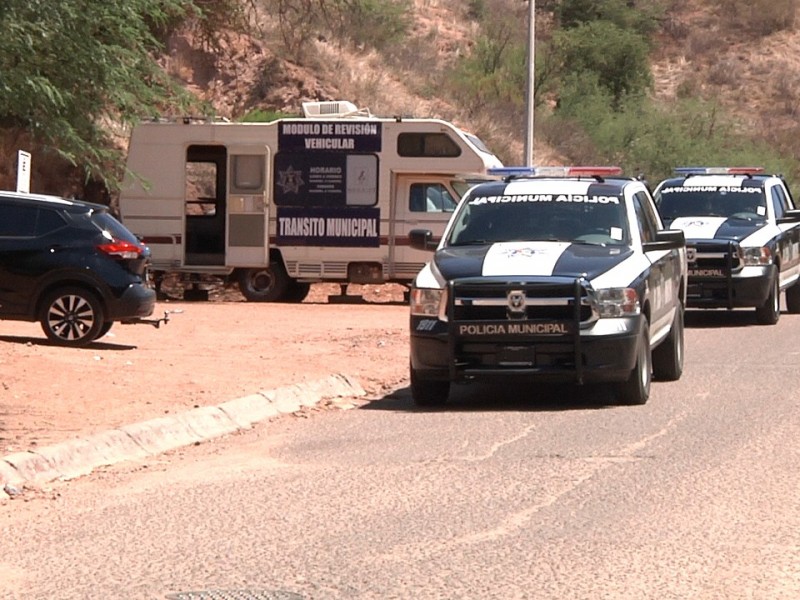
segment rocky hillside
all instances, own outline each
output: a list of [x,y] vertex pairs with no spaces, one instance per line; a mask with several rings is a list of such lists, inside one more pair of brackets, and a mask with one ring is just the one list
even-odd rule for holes
[[[212,50],[190,31],[177,32],[166,41],[166,50],[160,61],[164,69],[211,106],[217,115],[235,119],[255,109],[298,113],[304,100],[347,99],[380,115],[409,115],[441,118],[453,121],[483,138],[508,165],[522,162],[525,123],[501,123],[497,117],[466,112],[456,98],[437,95],[436,73],[471,51],[479,26],[466,13],[471,2],[460,0],[413,0],[412,25],[402,48],[394,52],[407,54],[403,60],[394,59],[390,68],[384,55],[374,50],[351,49],[319,35],[290,52],[281,38],[273,15],[253,13],[251,33],[225,32]],[[796,99],[800,89],[800,34],[794,26],[772,32],[766,27],[757,32],[719,7],[732,6],[740,0],[673,0],[657,35],[652,61],[654,98],[667,105],[678,98],[714,99],[723,110],[733,114],[742,129],[778,147],[785,155],[800,159]],[[78,183],[69,173],[47,161],[34,162],[35,176],[48,180],[47,191],[83,195]],[[14,186],[16,149],[25,145],[25,136],[0,138],[0,188],[9,189]],[[546,144],[537,136],[534,153],[537,164],[553,164],[570,162],[557,146]],[[549,24],[546,19],[537,19],[537,39],[547,38]],[[120,146],[125,147],[126,131],[119,131]]]

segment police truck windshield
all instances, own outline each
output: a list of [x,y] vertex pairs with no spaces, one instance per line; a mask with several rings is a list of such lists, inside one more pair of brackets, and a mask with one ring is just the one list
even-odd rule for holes
[[493,196],[472,194],[463,202],[455,218],[449,239],[449,245],[465,245],[515,241],[555,241],[576,243],[621,245],[628,243],[629,237],[623,198],[613,195],[571,194],[518,194]]
[[663,220],[668,224],[677,218],[702,216],[732,218],[751,220],[765,220],[767,213],[763,189],[759,187],[720,187],[710,186],[698,187],[666,186],[656,193],[655,199]]

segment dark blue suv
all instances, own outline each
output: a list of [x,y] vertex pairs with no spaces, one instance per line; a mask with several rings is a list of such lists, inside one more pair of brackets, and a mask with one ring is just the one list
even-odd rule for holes
[[45,333],[51,341],[67,346],[84,346],[106,334],[114,323],[157,322],[144,320],[154,312],[156,294],[147,281],[150,251],[102,205],[42,195],[0,192],[0,319],[40,322]]

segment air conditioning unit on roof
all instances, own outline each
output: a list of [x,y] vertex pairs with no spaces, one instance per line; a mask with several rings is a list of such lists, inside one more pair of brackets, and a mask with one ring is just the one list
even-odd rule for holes
[[347,101],[323,101],[321,102],[303,102],[302,107],[305,118],[324,118],[354,116],[371,116],[368,109],[359,109],[354,103]]

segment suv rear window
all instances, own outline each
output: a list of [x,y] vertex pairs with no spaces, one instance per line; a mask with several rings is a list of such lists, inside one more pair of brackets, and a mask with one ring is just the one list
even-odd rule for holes
[[115,218],[109,213],[105,211],[92,212],[91,218],[92,222],[100,229],[104,231],[108,231],[114,238],[134,243],[139,243],[139,240]]

